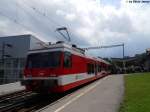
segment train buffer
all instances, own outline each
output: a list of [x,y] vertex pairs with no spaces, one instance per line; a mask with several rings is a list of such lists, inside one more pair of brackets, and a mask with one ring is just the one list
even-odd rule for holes
[[72,94],[67,96],[67,97],[60,99],[61,100],[56,102],[56,103],[48,105],[48,106],[40,110],[40,112],[116,112],[118,109],[120,105],[121,100],[122,101],[124,89],[123,83],[123,75],[112,75],[105,77],[102,79],[96,81],[78,90]]

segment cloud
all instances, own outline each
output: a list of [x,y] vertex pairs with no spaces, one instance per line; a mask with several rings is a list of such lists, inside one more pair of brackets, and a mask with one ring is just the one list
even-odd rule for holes
[[[149,4],[130,4],[126,2],[126,0],[115,1],[114,4],[112,1],[105,3],[101,0],[102,1],[96,0],[57,0],[39,0],[37,3],[37,0],[15,0],[10,2],[10,0],[2,0],[0,4],[0,25],[1,29],[0,34],[1,36],[6,35],[25,33],[31,33],[46,41],[51,41],[64,40],[59,34],[55,32],[55,29],[61,26],[66,26],[69,31],[71,36],[72,42],[77,44],[82,47],[94,46],[103,45],[108,45],[112,44],[125,43],[125,51],[126,55],[134,56],[134,54],[144,52],[145,49],[149,47],[150,38],[150,31],[149,33],[150,25],[149,19],[150,13],[150,9]],[[122,48],[114,48],[116,49],[98,50],[94,50],[90,52],[95,55],[105,57],[122,57]],[[7,19],[1,15],[1,10],[5,14],[11,18],[11,20],[7,18]],[[20,23],[19,24],[13,23],[12,19]]]

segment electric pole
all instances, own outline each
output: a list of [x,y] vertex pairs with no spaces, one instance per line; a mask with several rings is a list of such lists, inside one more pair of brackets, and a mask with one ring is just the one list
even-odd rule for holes
[[125,55],[124,50],[124,42],[122,48],[123,46],[123,69],[125,74],[126,72],[125,60],[124,57],[125,59],[124,53]]
[[104,49],[108,48],[121,47],[122,47],[122,69],[124,72],[125,73],[126,73],[125,60],[124,61],[125,55],[125,47],[124,43],[120,44],[111,45],[103,46],[97,46],[93,47],[81,48],[84,50],[88,50],[99,49],[103,49],[106,48]]

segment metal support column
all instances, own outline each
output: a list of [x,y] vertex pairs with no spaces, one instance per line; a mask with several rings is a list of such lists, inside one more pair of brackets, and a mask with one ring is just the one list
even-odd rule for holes
[[125,62],[124,56],[125,58],[124,47],[124,42],[122,48],[123,46],[123,67],[124,73],[126,73],[126,69]]

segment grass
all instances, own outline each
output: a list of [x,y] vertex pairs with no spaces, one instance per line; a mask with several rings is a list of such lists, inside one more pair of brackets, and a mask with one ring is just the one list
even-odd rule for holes
[[120,112],[150,112],[150,73],[138,73],[136,74],[130,75],[126,75],[125,78],[125,94],[123,103],[122,103],[120,108]]

